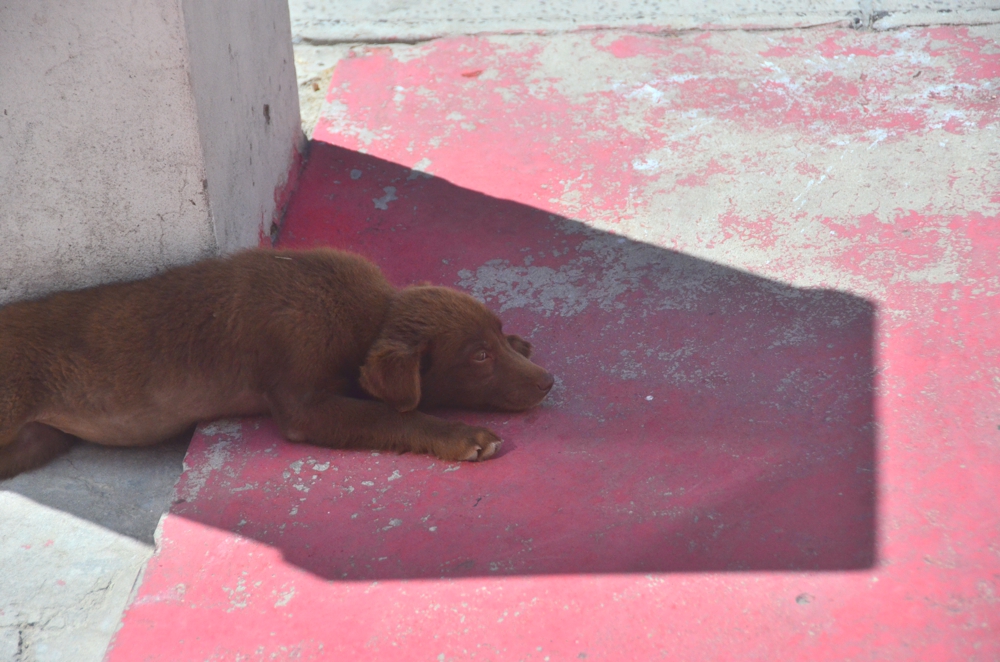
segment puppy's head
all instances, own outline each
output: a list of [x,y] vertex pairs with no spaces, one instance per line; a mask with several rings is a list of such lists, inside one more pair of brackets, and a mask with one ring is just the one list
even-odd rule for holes
[[504,335],[499,319],[482,304],[468,295],[443,287],[419,286],[401,290],[393,301],[379,337],[371,348],[361,369],[361,385],[368,393],[402,411],[420,408],[449,407],[518,411],[534,407],[547,395],[554,382],[552,375],[529,360],[531,344],[515,335]]

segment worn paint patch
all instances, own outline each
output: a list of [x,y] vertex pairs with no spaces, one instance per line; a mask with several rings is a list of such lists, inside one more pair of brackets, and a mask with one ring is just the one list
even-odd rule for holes
[[204,450],[199,458],[189,452],[184,461],[184,472],[179,480],[176,490],[179,499],[188,500],[196,498],[213,473],[223,469],[230,458],[230,448],[234,442],[238,443],[242,437],[242,426],[238,421],[225,420],[203,425],[199,428],[200,433],[214,442]]
[[[848,241],[826,227],[825,218],[852,225],[868,215],[888,224],[898,215],[976,211],[990,217],[1000,214],[995,192],[1000,189],[1000,137],[998,133],[1000,67],[988,36],[959,28],[944,28],[951,36],[942,42],[933,29],[878,33],[821,30],[787,34],[713,33],[669,37],[614,33],[571,35],[559,40],[504,36],[362,52],[336,73],[331,90],[344,117],[321,122],[317,135],[371,154],[389,156],[403,164],[433,162],[435,174],[467,187],[583,220],[594,227],[805,286],[834,286],[882,299],[885,293],[882,279],[826,267],[826,257],[858,249],[857,236]],[[392,111],[378,89],[353,84],[367,75],[382,75],[395,84]],[[959,275],[969,266],[962,252],[949,253],[935,270]],[[473,66],[494,74],[468,79],[457,70]],[[397,132],[391,118],[397,115],[417,131]],[[459,115],[472,124],[465,128],[438,118]],[[510,141],[512,135],[530,135],[530,141]],[[476,150],[458,148],[473,139]]]

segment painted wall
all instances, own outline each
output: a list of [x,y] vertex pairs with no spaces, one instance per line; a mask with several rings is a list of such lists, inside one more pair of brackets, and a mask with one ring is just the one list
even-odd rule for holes
[[[233,17],[236,0],[217,0],[199,8],[179,0],[0,0],[0,249],[0,303],[56,290],[147,275],[168,266],[256,244],[261,232],[267,232],[275,207],[275,191],[281,189],[302,145],[286,4],[255,0],[240,3],[242,16]],[[264,99],[269,100],[270,123],[262,116]]]

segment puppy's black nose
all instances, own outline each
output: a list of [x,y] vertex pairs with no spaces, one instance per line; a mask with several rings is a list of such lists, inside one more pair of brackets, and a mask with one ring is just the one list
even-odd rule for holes
[[547,393],[552,387],[554,383],[554,377],[550,373],[546,372],[542,376],[537,383],[538,388],[543,391]]

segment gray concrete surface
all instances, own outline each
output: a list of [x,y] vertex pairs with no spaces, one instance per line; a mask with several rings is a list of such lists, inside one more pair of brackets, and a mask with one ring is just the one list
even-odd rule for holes
[[906,25],[997,22],[1000,18],[1000,5],[994,0],[825,0],[741,0],[726,2],[705,2],[697,0],[549,0],[542,2],[515,0],[500,3],[489,0],[474,0],[458,3],[447,0],[290,0],[293,36],[297,42],[318,45],[362,41],[418,41],[451,34],[518,32],[557,32],[587,28],[628,28],[685,30],[698,28],[737,29],[749,27],[764,28],[787,28],[836,23],[861,27],[887,28]]
[[0,593],[3,597],[0,613],[0,659],[7,661],[99,660],[110,642],[139,572],[151,553],[148,546],[57,509],[41,505],[14,492],[0,492],[0,527],[5,533],[0,539],[0,562],[5,570],[0,575]]
[[0,482],[0,628],[0,662],[39,662],[51,660],[89,661],[102,659],[132,590],[147,560],[153,554],[155,530],[162,515],[168,510],[190,436],[186,436],[154,448],[114,449],[82,443],[69,453],[41,469]]
[[352,48],[352,44],[316,45],[301,43],[294,46],[294,54],[299,94],[302,129],[305,135],[311,138],[313,130],[318,120],[335,65],[341,58],[346,57]]
[[215,251],[208,203],[201,184],[204,177],[195,106],[189,83],[183,23],[178,4],[170,1],[81,3],[75,12],[69,2],[1,0],[0,5],[0,185],[0,232],[0,303],[57,289],[153,272],[159,265],[189,261]]

